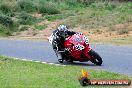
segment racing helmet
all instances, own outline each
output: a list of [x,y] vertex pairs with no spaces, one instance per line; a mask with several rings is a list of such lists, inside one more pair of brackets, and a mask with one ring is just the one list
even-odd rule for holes
[[61,25],[57,28],[58,30],[58,32],[61,37],[65,37],[65,32],[69,30],[68,29],[65,25]]

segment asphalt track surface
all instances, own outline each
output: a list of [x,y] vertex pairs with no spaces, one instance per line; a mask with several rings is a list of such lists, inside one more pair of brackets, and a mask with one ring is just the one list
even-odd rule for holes
[[[91,63],[92,62],[79,63],[81,62],[67,63],[66,62],[63,64],[67,65],[82,66],[90,68],[100,69],[112,72],[120,73],[130,75],[132,76],[132,46],[125,46],[107,45],[98,44],[94,44],[90,46],[97,52],[98,52],[103,59],[103,63],[102,66],[97,66]],[[19,58],[24,58],[32,60],[41,61],[45,62],[58,64],[60,62],[58,62],[54,52],[49,42],[43,41],[38,41],[20,40],[16,40],[0,39],[0,55],[4,55]]]

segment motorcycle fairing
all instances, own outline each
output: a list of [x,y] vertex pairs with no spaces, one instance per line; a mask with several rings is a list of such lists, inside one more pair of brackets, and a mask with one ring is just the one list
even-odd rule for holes
[[88,53],[91,49],[89,46],[88,39],[88,38],[83,35],[77,34],[72,35],[74,36],[70,36],[65,40],[64,45],[65,47],[70,49],[69,56],[71,56],[77,59],[78,60],[79,60],[83,61],[84,59],[82,56],[83,53],[87,58],[91,59],[91,58]]

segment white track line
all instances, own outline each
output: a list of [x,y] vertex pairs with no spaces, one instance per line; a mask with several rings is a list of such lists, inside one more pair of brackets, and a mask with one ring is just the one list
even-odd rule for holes
[[28,61],[33,62],[39,63],[52,65],[61,66],[67,66],[65,65],[58,64],[45,62],[41,61],[38,61],[26,59],[19,58],[7,56],[3,56],[3,57],[7,57],[12,58],[16,60]]

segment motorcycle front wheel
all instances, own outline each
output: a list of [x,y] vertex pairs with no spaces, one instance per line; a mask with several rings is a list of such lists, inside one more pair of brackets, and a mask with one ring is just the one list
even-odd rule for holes
[[101,65],[103,61],[102,60],[102,59],[98,53],[93,50],[92,49],[89,53],[92,58],[91,62],[97,65]]

